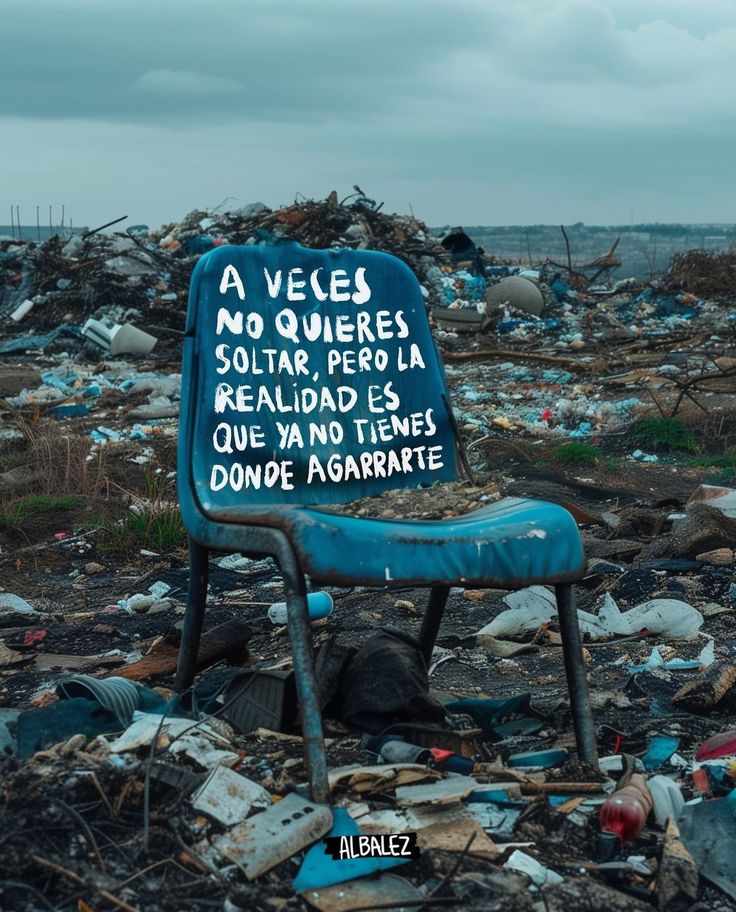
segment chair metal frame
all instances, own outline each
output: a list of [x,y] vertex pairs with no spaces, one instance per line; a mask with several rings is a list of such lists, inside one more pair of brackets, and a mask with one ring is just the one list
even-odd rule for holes
[[[192,434],[198,406],[197,396],[198,356],[196,342],[198,284],[207,255],[200,260],[192,280],[187,330],[184,341],[183,368],[185,379],[182,395],[178,457],[178,478],[182,516],[189,535],[190,581],[175,687],[180,694],[192,685],[206,606],[209,552],[240,552],[255,556],[270,556],[276,561],[283,579],[306,759],[312,800],[322,803],[330,800],[320,705],[315,679],[315,670],[306,598],[306,580],[296,547],[289,534],[288,516],[298,505],[279,504],[272,509],[244,503],[243,516],[232,521],[214,520],[206,515],[198,501],[192,474],[192,454],[197,442]],[[546,581],[554,585],[561,632],[564,661],[578,751],[581,759],[593,765],[597,763],[596,741],[572,585],[583,573],[578,572],[559,575]],[[450,591],[449,581],[434,579],[418,581],[415,588],[430,588],[428,604],[423,618],[419,641],[424,660],[429,664]],[[337,586],[354,584],[338,576],[323,581]],[[367,585],[379,586],[376,582],[367,581]]]

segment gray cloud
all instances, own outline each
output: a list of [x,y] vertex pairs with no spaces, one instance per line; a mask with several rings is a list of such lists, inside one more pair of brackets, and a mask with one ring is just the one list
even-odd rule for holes
[[16,203],[66,202],[84,222],[103,221],[122,208],[153,224],[178,217],[194,206],[213,206],[226,196],[278,205],[301,193],[315,197],[359,183],[394,209],[415,211],[430,222],[626,221],[632,203],[642,220],[733,220],[728,194],[735,128],[732,97],[736,76],[736,8],[730,0],[460,0],[450,4],[432,0],[280,0],[213,0],[207,5],[179,0],[28,0],[4,6],[1,30],[0,167]]

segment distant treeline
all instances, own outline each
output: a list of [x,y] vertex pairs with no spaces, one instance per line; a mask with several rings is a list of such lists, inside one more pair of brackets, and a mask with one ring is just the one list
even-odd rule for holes
[[[683,224],[675,223],[645,223],[603,226],[589,225],[580,222],[564,226],[567,233],[574,234],[578,231],[594,234],[638,234],[645,233],[654,234],[664,237],[678,237],[692,235],[714,234],[732,236],[736,236],[736,223]],[[526,234],[533,236],[544,236],[553,231],[560,232],[560,225],[538,224],[534,225],[498,226],[462,226],[469,235],[485,235],[496,236]],[[449,231],[451,226],[445,226],[441,228],[432,229],[433,234],[440,235]]]

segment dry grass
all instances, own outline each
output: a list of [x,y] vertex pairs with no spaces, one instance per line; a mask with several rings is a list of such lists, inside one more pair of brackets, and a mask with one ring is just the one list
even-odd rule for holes
[[99,448],[93,454],[91,440],[78,434],[65,433],[54,421],[44,421],[33,424],[25,424],[20,427],[27,443],[28,464],[31,473],[38,478],[40,488],[34,483],[36,493],[90,497],[98,497],[104,494],[109,495],[108,482],[105,470],[104,448]]
[[39,419],[31,421],[17,420],[23,437],[6,448],[0,472],[12,472],[10,483],[0,487],[0,531],[16,538],[30,539],[58,528],[60,524],[99,529],[98,544],[102,551],[130,556],[144,548],[166,554],[185,545],[186,538],[179,510],[174,477],[170,468],[175,458],[175,445],[167,440],[157,447],[151,463],[143,467],[129,461],[131,448],[125,444],[94,447],[86,433],[64,431],[55,421]]
[[92,453],[92,441],[82,434],[65,432],[59,424],[52,420],[29,421],[18,419],[15,424],[23,438],[10,442],[6,447],[2,457],[2,471],[26,469],[24,473],[12,487],[22,493],[24,488],[40,494],[96,496],[105,491],[107,484],[103,451]]
[[721,295],[736,296],[736,251],[720,253],[696,249],[679,252],[673,256],[665,280],[666,287],[671,290],[679,290],[703,297],[717,297]]
[[22,532],[38,526],[58,522],[58,514],[72,515],[82,513],[94,503],[110,499],[110,488],[106,470],[104,450],[92,452],[92,441],[84,435],[66,433],[56,422],[48,420],[29,421],[17,420],[17,426],[23,437],[9,446],[3,455],[2,470],[5,475],[4,483],[0,481],[0,528]]

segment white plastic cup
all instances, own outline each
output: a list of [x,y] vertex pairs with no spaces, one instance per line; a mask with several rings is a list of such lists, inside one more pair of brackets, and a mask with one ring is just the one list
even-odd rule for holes
[[[330,616],[333,610],[334,605],[332,597],[327,592],[322,591],[307,594],[307,607],[309,620],[312,621],[324,618]],[[283,625],[287,623],[287,607],[286,602],[273,603],[268,610],[268,617],[274,625]]]

